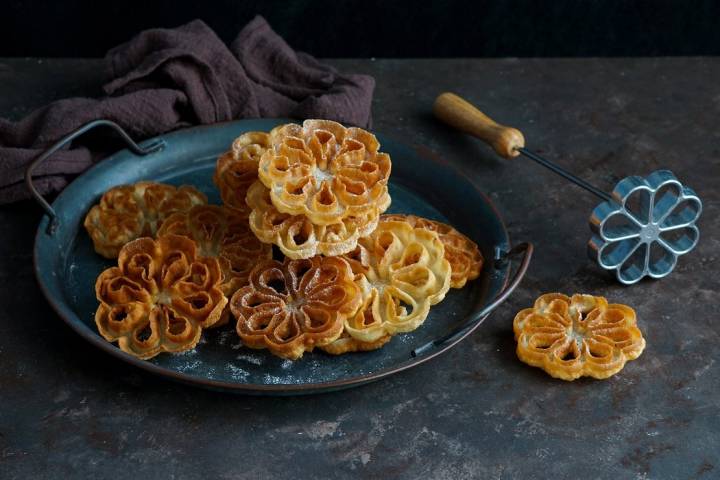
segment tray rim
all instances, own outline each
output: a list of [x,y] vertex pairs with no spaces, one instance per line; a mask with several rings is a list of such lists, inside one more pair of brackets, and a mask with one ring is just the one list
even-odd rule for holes
[[[66,302],[55,297],[50,291],[43,278],[39,263],[41,241],[49,222],[49,216],[45,213],[38,224],[33,247],[33,267],[38,285],[46,299],[56,313],[74,332],[94,346],[116,358],[150,373],[181,383],[208,389],[252,395],[298,395],[328,392],[363,385],[409,369],[422,364],[448,351],[477,330],[490,313],[454,339],[428,353],[407,360],[398,364],[384,368],[379,371],[326,382],[283,384],[230,382],[203,377],[177,371],[146,361],[138,359],[122,351],[112,343],[108,342],[95,332],[82,327],[86,326]],[[506,245],[511,246],[510,237],[502,215],[489,196],[480,189],[471,178],[453,163],[442,159],[434,151],[422,145],[409,145],[381,133],[372,132],[381,138],[385,138],[396,144],[413,151],[414,154],[453,172],[457,176],[463,178],[484,201],[494,214]],[[153,137],[139,143],[143,145],[201,130],[232,126],[249,121],[298,122],[298,119],[272,118],[244,119],[186,128]],[[66,193],[70,185],[96,169],[101,168],[105,160],[127,150],[122,148],[112,153],[76,177],[56,196],[51,205],[55,208],[58,202]],[[509,284],[512,272],[510,268],[505,268],[499,291],[505,290]]]

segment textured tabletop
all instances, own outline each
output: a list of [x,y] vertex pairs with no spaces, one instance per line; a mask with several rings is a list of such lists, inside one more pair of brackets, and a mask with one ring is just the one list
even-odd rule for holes
[[[215,393],[174,384],[132,368],[85,344],[54,314],[37,287],[32,269],[32,241],[42,210],[28,201],[0,209],[0,478],[370,478],[447,479],[482,478],[707,479],[720,477],[720,302],[718,194],[720,178],[720,58],[641,59],[332,60],[341,69],[375,76],[374,129],[404,142],[424,145],[466,171],[496,201],[514,242],[530,240],[537,250],[523,285],[472,336],[441,357],[409,371],[357,389],[311,397],[257,398]],[[670,277],[625,288],[586,256],[587,218],[598,201],[591,195],[525,159],[500,160],[481,142],[450,130],[433,119],[429,110],[436,95],[446,89],[458,92],[501,121],[523,130],[529,146],[607,191],[624,176],[668,168],[697,192],[704,202],[699,247],[681,259]],[[592,293],[635,308],[648,345],[643,355],[610,380],[559,381],[516,360],[512,316],[543,292]],[[0,60],[0,116],[15,119],[50,100],[75,95],[98,95],[104,76],[99,60]]]

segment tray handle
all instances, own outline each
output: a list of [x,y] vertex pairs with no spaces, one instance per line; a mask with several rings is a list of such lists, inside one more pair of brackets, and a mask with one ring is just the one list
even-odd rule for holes
[[53,235],[58,226],[58,221],[56,212],[35,187],[32,181],[32,178],[35,168],[42,163],[59,150],[68,144],[76,138],[97,127],[106,126],[114,130],[124,141],[129,149],[134,153],[143,156],[161,150],[165,144],[164,140],[158,139],[154,140],[143,146],[139,146],[120,126],[113,122],[108,120],[100,119],[88,123],[82,126],[61,139],[51,146],[39,156],[27,167],[24,178],[26,186],[31,194],[44,210],[50,219],[46,231],[47,235]]
[[427,343],[415,349],[411,353],[412,357],[420,356],[430,350],[452,342],[464,336],[485,320],[494,309],[506,300],[509,295],[515,290],[523,278],[528,268],[534,249],[532,244],[528,242],[524,242],[517,245],[507,252],[497,249],[495,253],[495,267],[504,265],[510,258],[522,253],[522,259],[518,268],[514,276],[507,286],[487,305],[481,309],[471,314],[468,320],[449,334]]

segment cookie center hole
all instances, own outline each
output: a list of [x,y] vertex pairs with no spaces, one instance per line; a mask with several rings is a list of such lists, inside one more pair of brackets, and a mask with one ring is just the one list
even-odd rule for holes
[[127,312],[124,310],[115,310],[112,314],[111,319],[116,322],[120,322],[124,321],[127,317]]
[[301,245],[305,244],[308,240],[310,236],[310,231],[311,227],[308,223],[304,223],[302,227],[300,228],[294,233],[292,238],[296,245]]
[[208,299],[204,296],[196,296],[191,299],[190,302],[194,309],[201,309],[205,307],[208,303]]
[[170,334],[174,335],[178,335],[184,332],[186,326],[184,320],[178,318],[173,315],[169,315],[169,321],[168,330]]
[[563,361],[567,361],[576,359],[577,357],[575,350],[572,347],[565,352],[561,358]]
[[286,289],[284,281],[282,279],[274,278],[267,282],[267,286],[276,292],[280,294],[284,294],[286,293]]
[[135,336],[138,341],[140,342],[144,342],[148,340],[152,335],[152,330],[150,326],[150,323],[146,323],[144,327],[138,330]]
[[395,310],[397,316],[407,316],[412,310],[412,305],[399,298],[395,298]]

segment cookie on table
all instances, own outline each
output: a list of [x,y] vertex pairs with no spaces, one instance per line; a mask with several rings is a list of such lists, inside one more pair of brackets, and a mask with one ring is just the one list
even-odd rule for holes
[[517,355],[521,361],[544,370],[551,376],[565,380],[573,380],[585,376],[601,379],[608,378],[623,369],[627,361],[637,359],[645,348],[645,341],[637,325],[635,311],[628,306],[620,304],[609,304],[604,297],[589,295],[576,294],[571,297],[558,293],[549,293],[539,297],[532,308],[521,310],[514,319],[513,327],[517,344]]

